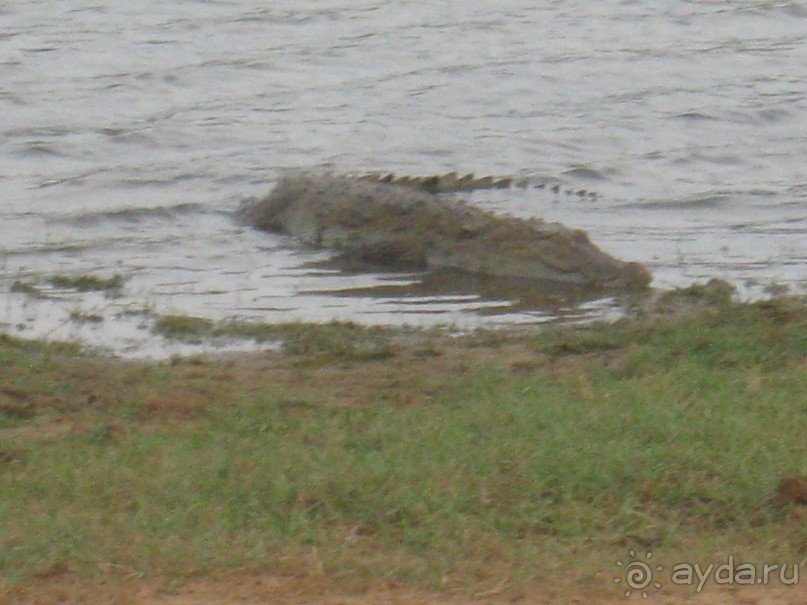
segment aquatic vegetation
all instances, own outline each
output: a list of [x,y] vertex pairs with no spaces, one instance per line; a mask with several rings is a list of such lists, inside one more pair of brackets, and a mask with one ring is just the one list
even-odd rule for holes
[[395,355],[395,347],[391,340],[394,329],[361,326],[352,322],[304,323],[291,323],[271,324],[258,322],[230,320],[219,322],[193,316],[169,315],[160,317],[154,322],[153,331],[168,338],[197,343],[207,340],[226,339],[240,339],[261,342],[281,342],[283,351],[292,356],[306,359],[307,363],[342,362],[354,362],[386,359]]
[[37,284],[33,282],[21,280],[15,280],[11,286],[10,291],[13,293],[18,293],[25,294],[33,298],[43,299],[48,297],[44,292],[43,293]]
[[104,321],[103,315],[96,313],[85,312],[80,310],[73,310],[69,316],[70,320],[79,323],[100,323]]
[[48,280],[51,285],[55,287],[81,292],[102,291],[110,295],[114,295],[120,292],[123,287],[125,280],[122,275],[116,274],[109,278],[103,278],[92,275],[53,275]]
[[205,338],[211,336],[214,325],[214,321],[207,319],[182,315],[167,315],[157,318],[152,329],[153,332],[169,338],[189,340],[195,342]]

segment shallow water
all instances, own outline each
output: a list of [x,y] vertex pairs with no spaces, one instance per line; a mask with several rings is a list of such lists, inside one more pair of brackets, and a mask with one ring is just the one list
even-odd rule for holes
[[[714,2],[629,0],[609,2],[468,1],[461,4],[368,0],[259,2],[247,0],[111,3],[69,0],[59,3],[27,0],[3,3],[0,15],[0,329],[24,335],[74,338],[124,354],[162,354],[185,351],[150,334],[143,311],[269,321],[351,319],[368,323],[454,324],[460,326],[546,321],[558,315],[577,318],[614,310],[609,300],[530,310],[472,294],[379,295],[372,286],[418,282],[418,275],[347,275],[309,265],[328,254],[297,249],[289,239],[238,226],[232,214],[242,199],[265,194],[279,174],[289,169],[348,171],[381,170],[415,174],[455,171],[561,180],[568,187],[597,191],[594,201],[536,189],[473,194],[472,201],[498,212],[545,217],[587,230],[595,242],[618,257],[646,262],[662,288],[720,276],[737,285],[745,297],[763,296],[772,283],[807,291],[807,5],[801,2],[735,0]],[[125,276],[124,296],[114,299],[42,287],[47,300],[9,291],[14,281],[44,283],[50,275],[65,273]],[[69,314],[101,315],[102,322],[73,322]]]

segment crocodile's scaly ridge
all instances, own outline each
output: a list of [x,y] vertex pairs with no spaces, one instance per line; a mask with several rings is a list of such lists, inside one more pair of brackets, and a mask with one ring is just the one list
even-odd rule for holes
[[563,193],[581,198],[595,199],[600,196],[595,192],[584,189],[563,188],[559,183],[531,179],[527,177],[497,176],[487,176],[477,177],[472,173],[461,175],[457,172],[435,175],[397,175],[393,173],[375,172],[349,173],[336,176],[343,176],[350,179],[375,183],[384,183],[436,194],[469,192],[480,190],[519,188],[525,189],[530,188],[542,189],[546,188],[557,194]]

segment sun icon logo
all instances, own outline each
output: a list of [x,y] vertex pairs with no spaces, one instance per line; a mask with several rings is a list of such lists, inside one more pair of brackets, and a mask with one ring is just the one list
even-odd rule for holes
[[635,551],[629,550],[630,561],[624,562],[619,559],[616,563],[617,567],[624,568],[624,577],[615,577],[613,581],[617,584],[624,582],[627,588],[624,593],[626,597],[630,597],[634,591],[641,592],[642,598],[648,598],[648,593],[647,589],[652,586],[657,589],[661,589],[661,584],[653,579],[654,572],[659,572],[664,570],[663,566],[659,565],[655,567],[651,566],[650,561],[653,555],[649,551],[645,557],[646,561],[637,559]]

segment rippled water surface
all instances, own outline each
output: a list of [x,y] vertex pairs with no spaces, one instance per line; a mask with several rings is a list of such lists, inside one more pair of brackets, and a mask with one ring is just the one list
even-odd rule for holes
[[[776,1],[684,1],[530,2],[522,0],[447,2],[355,0],[115,2],[11,0],[0,5],[0,330],[82,340],[124,353],[166,350],[137,311],[278,321],[348,319],[371,323],[449,323],[458,325],[542,321],[555,314],[579,316],[607,309],[607,300],[553,309],[515,310],[507,303],[464,293],[407,296],[367,294],[376,286],[418,281],[406,275],[346,275],[310,265],[328,254],[298,249],[288,238],[257,232],[236,223],[232,214],[242,199],[265,194],[281,171],[300,168],[339,171],[385,170],[403,173],[469,172],[550,179],[600,193],[594,200],[535,190],[474,194],[471,201],[498,212],[544,217],[586,229],[597,244],[620,258],[646,262],[662,288],[718,276],[736,284],[746,296],[759,296],[772,283],[807,290],[807,3]],[[54,274],[116,274],[127,279],[122,298],[53,289],[46,280]],[[13,283],[38,284],[45,299],[13,291]]]

